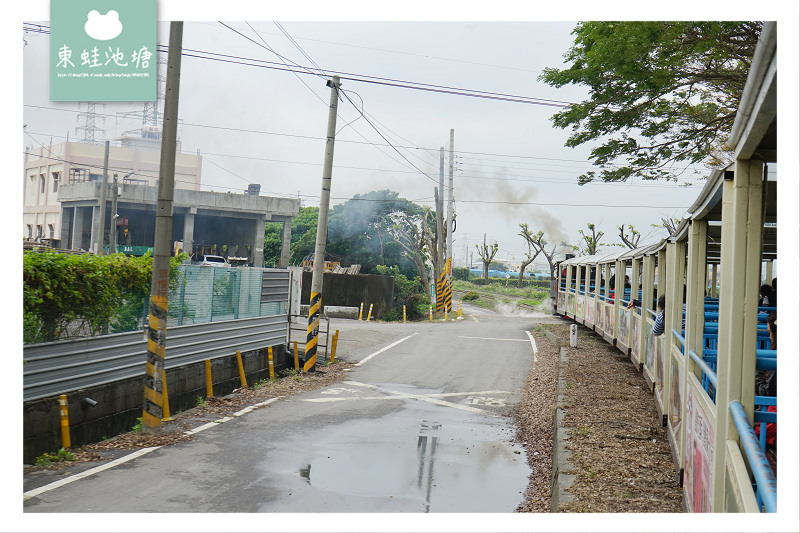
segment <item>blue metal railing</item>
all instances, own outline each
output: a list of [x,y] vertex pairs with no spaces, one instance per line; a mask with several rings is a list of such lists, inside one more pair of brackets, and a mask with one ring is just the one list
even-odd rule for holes
[[689,355],[696,364],[697,364],[708,379],[715,389],[717,388],[717,377],[715,371],[698,355],[692,350],[690,350]]
[[773,513],[777,511],[777,480],[766,456],[760,445],[742,404],[738,401],[732,401],[728,407],[740,438],[740,442],[754,477],[755,483],[755,490],[758,498],[762,503],[765,510]]

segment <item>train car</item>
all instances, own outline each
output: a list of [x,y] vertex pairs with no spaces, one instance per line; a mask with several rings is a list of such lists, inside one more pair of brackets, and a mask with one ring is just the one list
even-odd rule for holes
[[[571,258],[559,263],[555,312],[591,329],[631,358],[648,383],[669,438],[678,482],[682,487],[687,512],[777,512],[776,458],[771,455],[777,444],[778,402],[777,392],[762,387],[765,376],[777,376],[777,347],[767,328],[770,315],[778,309],[761,305],[760,286],[771,283],[777,254],[777,176],[771,172],[777,165],[775,24],[765,23],[728,144],[735,148],[735,163],[711,173],[704,188],[671,237],[650,246],[603,255]],[[663,295],[665,302],[663,313],[664,332],[658,336],[654,330],[659,311],[656,303]],[[797,395],[796,376],[786,375],[782,383],[782,392]]]

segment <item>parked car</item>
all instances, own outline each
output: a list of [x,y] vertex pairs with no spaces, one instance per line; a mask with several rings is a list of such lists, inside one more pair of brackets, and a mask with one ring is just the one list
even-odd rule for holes
[[201,266],[226,267],[230,266],[228,262],[225,257],[214,255],[206,255],[201,257],[199,264]]

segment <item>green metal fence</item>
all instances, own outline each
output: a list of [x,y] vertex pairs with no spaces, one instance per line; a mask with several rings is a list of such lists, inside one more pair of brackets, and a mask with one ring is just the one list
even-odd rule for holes
[[[262,316],[272,316],[286,313],[288,302],[288,273],[257,268],[223,268],[193,265],[180,265],[177,287],[170,290],[168,298],[168,325],[183,325]],[[264,302],[262,296],[262,287],[265,277],[278,278],[279,282],[285,279],[285,289],[279,301]]]

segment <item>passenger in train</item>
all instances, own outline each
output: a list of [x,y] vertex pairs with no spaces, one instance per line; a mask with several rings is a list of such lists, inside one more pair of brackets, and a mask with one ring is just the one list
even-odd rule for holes
[[769,307],[776,307],[776,300],[775,293],[771,285],[765,284],[761,286],[760,291],[761,298],[760,299],[760,306]]
[[665,296],[663,295],[658,298],[657,309],[658,313],[653,327],[653,336],[661,336],[664,332],[664,322],[665,300]]
[[[756,373],[755,395],[760,396],[777,396],[777,380],[776,371],[762,371]],[[768,423],[766,427],[766,450],[768,459],[773,468],[776,473],[777,449],[777,427],[775,423]],[[776,312],[772,312],[768,317],[767,322],[771,343],[771,349],[777,350],[777,335]],[[754,428],[757,437],[760,437],[761,424],[757,424]],[[768,406],[766,411],[773,412],[777,412],[777,406]]]

